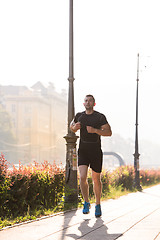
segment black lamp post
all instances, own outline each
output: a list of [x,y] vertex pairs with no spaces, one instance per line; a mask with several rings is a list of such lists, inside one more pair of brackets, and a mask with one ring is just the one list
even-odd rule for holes
[[137,83],[136,96],[136,122],[135,126],[136,124],[135,139],[135,153],[133,154],[134,156],[134,165],[135,173],[134,186],[139,190],[141,190],[142,189],[140,185],[139,170],[139,155],[140,157],[138,146],[138,91],[139,75],[139,53],[137,56],[137,81],[136,79]]
[[78,137],[70,130],[70,124],[74,117],[74,83],[73,85],[74,79],[74,67],[73,62],[74,64],[73,57],[73,0],[70,0],[69,11],[70,12],[69,17],[69,76],[68,80],[69,82],[68,103],[68,132],[66,136],[64,137],[67,143],[66,144],[66,175],[65,196],[65,202],[73,203],[77,203],[78,199],[78,195],[77,174],[77,168],[76,147],[76,142]]

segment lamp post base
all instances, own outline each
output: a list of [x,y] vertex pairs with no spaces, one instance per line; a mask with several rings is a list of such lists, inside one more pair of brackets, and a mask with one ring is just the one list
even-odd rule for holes
[[134,189],[135,187],[138,191],[142,191],[143,190],[141,185],[137,183],[134,181],[133,183]]
[[142,186],[140,184],[139,171],[136,167],[135,170],[135,178],[133,183],[134,189],[135,187],[138,191],[142,191]]
[[76,143],[78,136],[77,136],[73,133],[71,133],[64,137],[67,143],[66,144],[67,148],[66,155],[66,172],[65,181],[66,179],[65,188],[65,202],[68,203],[78,203],[78,192],[77,173],[77,158],[75,158],[76,154],[75,155],[76,149]]

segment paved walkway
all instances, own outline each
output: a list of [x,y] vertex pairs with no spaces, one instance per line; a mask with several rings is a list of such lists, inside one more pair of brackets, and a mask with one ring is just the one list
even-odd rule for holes
[[86,215],[82,215],[82,209],[77,210],[42,219],[38,221],[33,222],[10,228],[0,231],[0,240],[71,240],[75,239],[88,240],[116,240],[114,239],[123,240],[160,240],[160,185],[158,185],[142,191],[143,192],[132,193],[114,200],[102,201],[102,208],[103,214],[101,218],[96,219],[94,215],[94,204],[91,208],[90,214]]

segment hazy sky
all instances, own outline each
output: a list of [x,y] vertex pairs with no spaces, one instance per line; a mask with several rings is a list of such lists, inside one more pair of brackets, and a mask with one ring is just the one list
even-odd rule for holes
[[[135,111],[136,89],[137,67],[137,54],[140,53],[139,96],[139,139],[147,139],[159,144],[160,128],[160,117],[159,110],[160,96],[159,92],[160,88],[160,73],[159,69],[160,61],[160,42],[159,25],[160,21],[159,6],[159,0],[79,0],[74,0],[74,68],[75,108],[75,112],[83,110],[83,100],[85,95],[90,93],[95,95],[97,105],[95,109],[105,114],[112,128],[113,132],[121,135],[122,137],[134,139],[135,133]],[[68,92],[68,60],[69,56],[68,49],[69,41],[68,37],[69,33],[69,0],[0,0],[0,84],[5,85],[10,84],[32,86],[35,82],[40,81],[44,83],[53,82],[58,91],[65,87]]]

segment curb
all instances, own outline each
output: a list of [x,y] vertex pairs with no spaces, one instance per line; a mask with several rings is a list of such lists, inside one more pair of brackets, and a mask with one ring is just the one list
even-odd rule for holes
[[2,228],[0,230],[1,231],[16,227],[27,224],[38,221],[49,218],[59,215],[62,215],[68,212],[71,212],[76,210],[79,208],[76,209],[75,207],[74,209],[63,211],[65,212],[61,212],[49,215],[43,216],[39,218],[32,220],[25,221],[20,223],[14,224],[13,225]]

